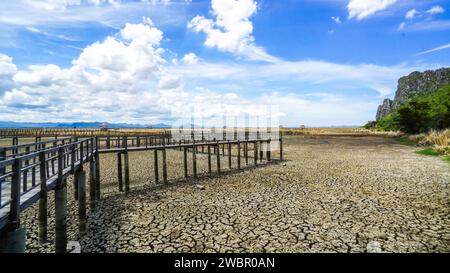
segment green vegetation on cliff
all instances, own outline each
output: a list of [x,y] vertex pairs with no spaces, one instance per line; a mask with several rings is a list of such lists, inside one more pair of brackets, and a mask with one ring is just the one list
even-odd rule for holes
[[364,126],[366,127],[375,128],[387,131],[395,131],[399,130],[409,134],[414,134],[426,132],[432,129],[443,129],[450,128],[450,85],[445,87],[444,87],[433,93],[416,95],[401,105],[395,110],[383,118],[382,118],[376,122],[370,122]]

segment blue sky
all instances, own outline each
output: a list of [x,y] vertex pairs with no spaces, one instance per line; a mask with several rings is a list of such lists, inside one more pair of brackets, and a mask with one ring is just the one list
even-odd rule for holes
[[393,96],[398,78],[416,70],[433,69],[450,65],[450,2],[441,0],[418,1],[412,0],[200,0],[149,0],[145,1],[91,0],[19,0],[0,3],[0,120],[19,121],[97,121],[143,123],[171,122],[200,109],[203,116],[210,117],[221,114],[234,115],[258,115],[263,107],[277,108],[275,115],[283,126],[360,125],[374,118],[377,106],[384,98]]

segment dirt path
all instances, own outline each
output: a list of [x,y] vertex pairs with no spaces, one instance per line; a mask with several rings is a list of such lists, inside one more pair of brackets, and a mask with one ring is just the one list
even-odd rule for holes
[[[129,195],[111,195],[103,199],[98,210],[89,216],[87,235],[77,239],[76,224],[71,224],[71,237],[80,241],[85,252],[212,252],[224,251],[237,252],[365,252],[369,243],[388,252],[450,252],[450,165],[437,158],[415,155],[413,147],[403,146],[388,139],[371,137],[359,138],[315,138],[287,137],[285,143],[286,163],[217,178],[206,179],[199,183],[205,186],[203,190],[192,184],[181,184],[168,188],[138,190]],[[102,168],[102,184],[115,179],[112,170],[116,167],[105,158]],[[29,215],[25,222],[30,227],[29,238],[32,242],[37,233],[35,217]],[[33,242],[28,245],[30,251],[51,251],[52,243],[39,246]],[[73,209],[68,221],[75,223],[77,210]]]

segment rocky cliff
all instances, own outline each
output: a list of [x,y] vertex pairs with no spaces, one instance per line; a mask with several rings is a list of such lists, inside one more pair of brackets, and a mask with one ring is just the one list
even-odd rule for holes
[[434,92],[443,86],[450,85],[450,68],[443,68],[436,70],[432,71],[418,72],[414,72],[407,76],[400,78],[398,82],[398,87],[393,101],[389,99],[384,100],[383,104],[379,106],[376,117],[377,121],[382,118],[388,114],[410,98],[418,94],[422,94]]

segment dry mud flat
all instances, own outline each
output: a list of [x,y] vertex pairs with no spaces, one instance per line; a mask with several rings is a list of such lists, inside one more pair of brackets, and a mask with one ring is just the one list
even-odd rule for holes
[[[180,182],[168,187],[151,188],[138,186],[147,184],[153,179],[152,172],[145,166],[152,166],[150,153],[138,153],[130,155],[131,177],[135,190],[127,195],[117,193],[115,155],[101,155],[101,170],[102,184],[106,193],[96,210],[89,214],[87,233],[83,236],[78,235],[76,224],[76,204],[70,199],[69,206],[69,240],[80,240],[83,252],[359,252],[372,251],[395,252],[450,252],[450,166],[438,158],[416,155],[413,147],[403,146],[389,139],[374,137],[307,137],[285,137],[286,162],[279,164],[220,177],[208,178],[187,183]],[[32,208],[25,212],[24,224],[28,227],[28,251],[33,252],[53,252],[53,242],[41,245],[36,242],[37,232],[37,217]],[[169,167],[169,177],[182,176],[183,169],[181,165],[176,168]],[[176,159],[180,154],[174,151],[167,160]],[[51,221],[49,239],[53,240]],[[205,168],[205,164],[199,164],[200,169]]]

